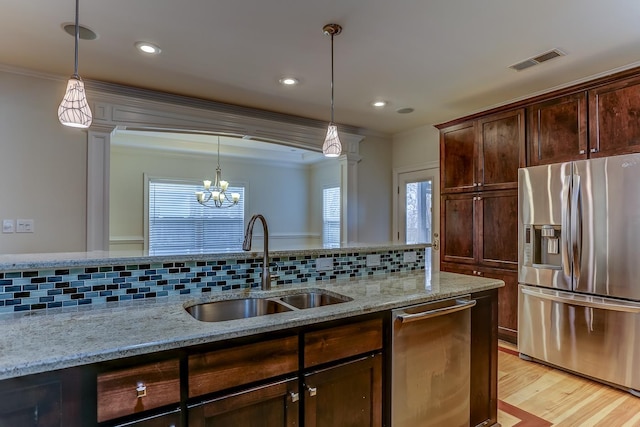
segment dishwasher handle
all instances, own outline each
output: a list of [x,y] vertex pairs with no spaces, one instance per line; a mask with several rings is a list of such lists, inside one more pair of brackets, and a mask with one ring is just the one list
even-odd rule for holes
[[457,299],[455,305],[417,313],[402,313],[397,314],[397,319],[402,323],[406,323],[428,319],[444,315],[471,308],[476,305],[476,300]]

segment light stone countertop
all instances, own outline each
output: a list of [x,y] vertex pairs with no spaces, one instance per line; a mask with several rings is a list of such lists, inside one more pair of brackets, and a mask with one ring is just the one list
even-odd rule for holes
[[[412,273],[401,273],[327,282],[278,286],[269,291],[220,292],[204,297],[160,298],[156,301],[139,303],[118,303],[114,306],[94,307],[19,317],[0,316],[2,335],[0,342],[0,380],[4,379],[150,353],[208,343],[392,309],[404,306],[477,292],[504,286],[503,281],[442,272],[432,273],[428,270]],[[201,322],[191,317],[183,307],[201,302],[242,297],[280,296],[310,289],[318,289],[351,297],[352,301],[333,305],[222,322]]]

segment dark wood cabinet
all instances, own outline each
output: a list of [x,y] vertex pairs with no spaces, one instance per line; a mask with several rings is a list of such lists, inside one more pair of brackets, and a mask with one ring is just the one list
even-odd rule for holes
[[440,129],[441,194],[463,192],[517,188],[517,169],[525,165],[525,112],[523,108],[496,114]]
[[476,188],[483,191],[492,190],[517,188],[518,174],[518,167],[525,167],[525,109],[518,109],[484,117],[478,120],[478,131],[476,169]]
[[232,393],[213,400],[197,404],[188,408],[188,425],[192,427],[223,426],[284,427],[293,427],[298,425],[299,415],[300,396],[298,392],[298,381],[296,377],[288,380],[282,381]]
[[472,121],[441,129],[440,136],[441,194],[452,192],[473,191],[477,182],[475,168],[477,130],[475,121]]
[[154,416],[145,417],[137,420],[114,425],[114,427],[182,427],[181,413],[179,409],[174,411]]
[[528,117],[527,132],[529,152],[528,165],[533,166],[583,159],[587,159],[587,98],[585,90],[577,93],[568,95],[534,104],[527,108]]
[[80,369],[69,369],[64,371],[59,371],[6,380],[0,383],[0,427],[6,427],[78,427],[88,425],[84,422],[90,414],[91,409],[83,401],[83,396],[86,392],[83,381],[83,377]]
[[635,76],[589,90],[589,154],[591,158],[640,152],[640,76]]
[[305,395],[304,400],[304,427],[337,427],[341,426],[360,427],[378,427],[382,425],[382,354],[370,356],[306,374],[304,378]]
[[504,191],[480,192],[476,199],[477,211],[476,219],[477,223],[476,229],[477,233],[476,241],[477,253],[476,259],[479,266],[484,266],[516,270],[518,261],[517,250],[518,222],[518,197],[517,190],[508,190]]
[[441,209],[442,252],[441,259],[443,263],[457,263],[517,270],[517,215],[518,203],[517,190],[503,190],[461,194],[451,194],[442,196]]
[[498,299],[496,289],[479,293],[472,294],[472,298],[476,300],[476,304],[471,310],[471,352],[470,415],[470,426],[491,426],[497,424],[497,374],[498,370],[497,361],[497,330],[495,326],[498,313]]

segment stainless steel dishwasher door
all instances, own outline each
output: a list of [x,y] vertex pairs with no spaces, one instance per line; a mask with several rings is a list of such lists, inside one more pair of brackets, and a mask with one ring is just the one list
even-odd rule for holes
[[470,394],[470,309],[476,302],[470,299],[470,294],[460,297],[407,307],[393,311],[392,366],[392,427],[419,427],[436,426],[456,427],[469,426]]

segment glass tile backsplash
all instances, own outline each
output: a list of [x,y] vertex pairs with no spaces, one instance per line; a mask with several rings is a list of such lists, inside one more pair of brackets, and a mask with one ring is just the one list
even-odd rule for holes
[[[195,295],[204,293],[260,287],[261,258],[248,258],[205,261],[168,262],[153,264],[114,265],[110,266],[0,272],[0,313],[35,311],[85,305],[188,294]],[[321,258],[333,257],[333,269],[329,271],[316,271],[316,258],[309,255],[278,257],[271,258],[271,272],[273,276],[273,285],[292,284],[421,270],[425,269],[425,250],[405,250],[394,250],[325,254]],[[367,267],[366,259],[368,254],[380,254],[380,265]],[[404,252],[416,252],[417,258],[415,262],[404,262]]]

